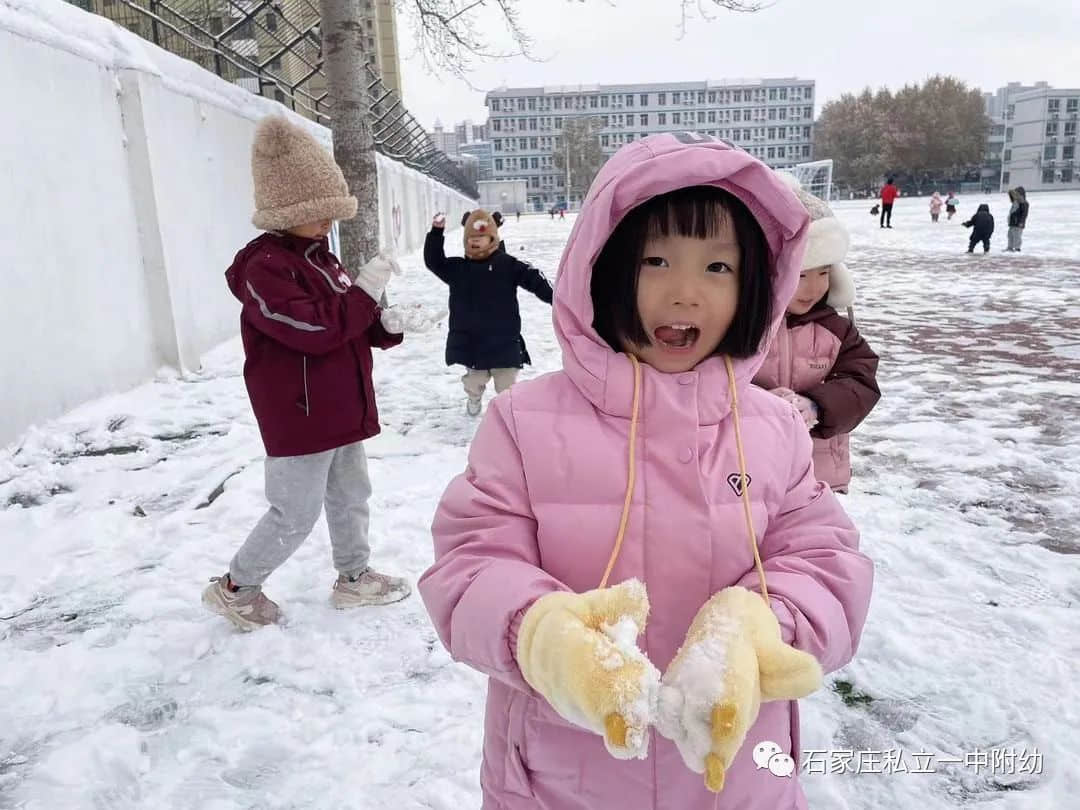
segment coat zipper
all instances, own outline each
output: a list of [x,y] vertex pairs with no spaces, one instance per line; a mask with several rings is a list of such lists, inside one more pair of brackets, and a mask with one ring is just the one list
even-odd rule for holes
[[303,379],[305,399],[305,415],[310,417],[310,405],[307,374],[307,358],[305,354],[303,357]]
[[791,367],[791,344],[790,331],[786,320],[781,324],[779,338],[780,339],[779,348],[780,377],[779,382],[780,387],[791,389],[792,385],[793,371]]

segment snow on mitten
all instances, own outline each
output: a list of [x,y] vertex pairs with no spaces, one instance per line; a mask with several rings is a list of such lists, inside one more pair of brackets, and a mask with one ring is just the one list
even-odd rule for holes
[[758,715],[762,701],[801,699],[821,686],[822,671],[816,658],[783,643],[778,620],[760,594],[738,586],[722,589],[701,608],[690,627],[685,642],[663,677],[656,727],[659,733],[676,744],[688,768],[704,775],[707,789],[718,793],[723,787],[725,775]]
[[659,686],[659,673],[635,643],[638,636],[645,628],[650,606],[645,587],[639,580],[629,580],[619,585],[580,594],[557,592],[541,597],[526,611],[519,629],[516,652],[518,664],[527,683],[548,701],[564,719],[603,736],[608,751],[617,759],[646,758],[648,747],[648,729],[654,720]]
[[811,399],[803,395],[794,393],[789,401],[797,408],[805,423],[808,429],[812,429],[819,421],[819,410],[817,404]]
[[413,305],[396,305],[383,309],[381,313],[381,324],[388,332],[395,334],[428,332],[437,323],[445,318],[448,314],[446,309],[441,309],[433,314],[423,309],[422,305]]
[[362,289],[376,302],[380,301],[386,286],[392,274],[400,275],[402,271],[395,259],[380,252],[378,255],[360,268],[354,283]]

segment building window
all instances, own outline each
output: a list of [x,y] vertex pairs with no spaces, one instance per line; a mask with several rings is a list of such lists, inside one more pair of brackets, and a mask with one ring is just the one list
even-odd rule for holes
[[626,94],[625,97],[625,106],[630,107],[634,106],[634,94]]
[[503,151],[503,143],[502,139],[495,139],[493,146],[493,151]]
[[706,95],[705,91],[699,91],[697,94],[697,104],[704,104],[706,100]]
[[1045,132],[1046,136],[1057,136],[1058,126],[1056,121],[1048,121],[1046,125]]
[[742,119],[744,121],[751,121],[751,115],[752,111],[748,109],[741,111],[743,112]]
[[776,155],[776,147],[767,147],[767,159],[775,159]]
[[773,101],[777,100],[777,88],[770,88],[768,94],[769,101]]
[[1066,183],[1073,183],[1073,171],[1071,167],[1069,168],[1063,168],[1061,171],[1061,182]]
[[802,147],[802,157],[810,157],[810,145],[805,143]]
[[531,97],[527,99],[528,110],[532,111],[536,111],[536,101],[535,97]]
[[1053,144],[1045,145],[1044,152],[1044,160],[1055,160],[1057,153],[1057,146]]
[[1005,149],[1003,152],[1003,161],[1007,163],[1011,161],[1012,157],[1012,149]]
[[492,127],[493,131],[497,132],[501,132],[501,123],[502,123],[500,119],[494,119],[492,122]]
[[535,150],[539,150],[539,139],[536,137],[532,137],[529,139],[530,143],[530,149]]
[[681,112],[674,112],[672,115],[672,123],[676,125],[681,125]]
[[1060,99],[1054,98],[1056,99],[1048,99],[1048,113],[1058,113],[1060,110]]
[[641,93],[639,99],[639,103],[641,107],[647,107],[649,103],[648,99],[649,97],[647,93]]
[[767,131],[767,138],[770,140],[774,140],[776,137],[776,127],[770,127]]
[[658,101],[657,102],[660,106],[666,105],[666,99],[667,93],[658,93],[657,96]]
[[732,97],[733,103],[741,103],[742,99],[742,91],[737,90],[733,92]]
[[780,108],[778,114],[779,120],[786,120],[786,116],[787,110],[783,108]]
[[[1062,159],[1071,161],[1075,159],[1075,145],[1069,145],[1064,147],[1063,148],[1063,152]],[[1006,155],[1005,160],[1007,161],[1011,159],[1011,150],[1006,150]]]
[[1076,114],[1078,111],[1078,107],[1080,107],[1080,99],[1076,98],[1071,98],[1066,101],[1066,112],[1070,114]]
[[779,100],[787,100],[788,96],[788,92],[787,88],[781,88],[779,91]]
[[528,127],[530,131],[536,131],[538,128],[538,118],[530,118]]
[[594,95],[589,95],[589,108],[598,108],[598,97]]
[[610,136],[606,134],[601,135],[601,147],[610,147]]
[[523,137],[518,139],[518,148],[523,151],[528,148],[528,139]]
[[491,111],[496,112],[500,110],[500,99],[494,98],[490,100],[490,107]]
[[602,95],[600,98],[600,106],[603,108],[609,108],[609,95]]
[[494,168],[498,171],[503,171],[503,158],[495,158],[494,161]]
[[1064,135],[1066,138],[1073,137],[1077,134],[1077,121],[1067,121],[1064,126]]
[[697,111],[697,123],[705,123],[705,111]]
[[813,118],[813,108],[810,106],[808,106],[803,108],[803,114],[805,118]]
[[1007,186],[1010,181],[1010,171],[1005,171],[1002,175],[1002,183]]
[[803,126],[803,138],[809,139],[811,136],[811,126]]
[[708,111],[708,119],[707,119],[709,123],[716,123],[716,111]]
[[658,125],[662,126],[666,126],[667,122],[667,113],[658,113]]
[[1054,180],[1055,173],[1053,169],[1047,169],[1043,171],[1042,180],[1043,184],[1052,184]]
[[768,115],[769,120],[776,120],[777,112],[776,108],[770,108]]
[[717,95],[716,91],[709,91],[708,94],[708,103],[715,104],[717,100]]
[[648,114],[639,114],[639,125],[644,127],[648,127]]
[[534,157],[530,159],[530,167],[533,169],[539,169],[539,158]]
[[554,128],[557,130],[562,130],[562,125],[563,119],[560,117],[554,117]]

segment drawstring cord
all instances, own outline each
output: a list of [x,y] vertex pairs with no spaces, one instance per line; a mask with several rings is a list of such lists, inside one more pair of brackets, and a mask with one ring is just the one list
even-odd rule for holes
[[640,405],[641,379],[640,363],[637,357],[632,354],[627,354],[633,367],[634,383],[629,439],[628,482],[619,526],[613,550],[599,586],[601,589],[607,587],[610,576],[621,551],[629,519],[631,502],[636,480],[636,439]]
[[[613,569],[621,552],[629,519],[631,503],[636,481],[636,444],[641,392],[641,375],[640,362],[636,356],[628,354],[633,370],[634,384],[629,437],[628,481],[618,530],[613,549],[599,586],[603,588],[607,587]],[[730,357],[725,355],[724,359],[728,378],[735,434],[739,470],[741,477],[741,496],[746,526],[763,599],[768,603],[769,599],[766,577],[759,551],[748,491],[750,482],[747,472],[734,370]]]

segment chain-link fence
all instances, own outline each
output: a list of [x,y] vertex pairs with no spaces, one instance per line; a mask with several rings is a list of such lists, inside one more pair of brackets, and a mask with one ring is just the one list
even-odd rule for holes
[[[106,17],[171,52],[195,62],[224,79],[263,96],[273,98],[312,120],[328,124],[332,114],[323,67],[318,0],[67,0],[77,6]],[[365,0],[368,14],[363,22],[369,32],[368,92],[370,97],[370,123],[377,150],[471,197],[478,197],[475,183],[464,175],[454,162],[437,148],[419,122],[405,108],[398,94],[384,85],[376,68],[373,0]]]

